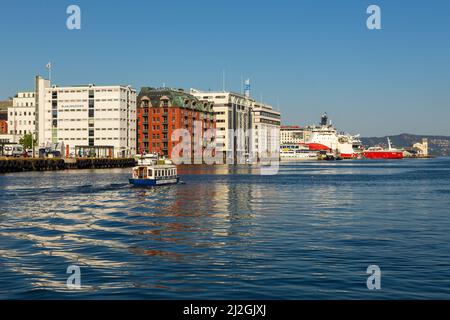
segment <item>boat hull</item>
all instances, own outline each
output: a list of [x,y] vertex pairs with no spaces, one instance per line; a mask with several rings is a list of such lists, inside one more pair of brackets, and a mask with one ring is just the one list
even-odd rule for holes
[[366,151],[368,152],[363,152],[363,154],[364,158],[369,159],[403,159],[403,152],[389,151],[382,151],[376,152]]
[[150,179],[129,179],[129,183],[135,186],[150,187],[161,186],[178,184],[180,180],[180,178],[177,178],[173,179],[162,179],[158,180]]
[[330,151],[331,149],[331,148],[320,143],[307,143],[307,145],[310,151]]

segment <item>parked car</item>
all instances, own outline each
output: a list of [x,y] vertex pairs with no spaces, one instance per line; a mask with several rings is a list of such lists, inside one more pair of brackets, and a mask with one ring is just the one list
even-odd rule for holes
[[22,145],[18,144],[10,144],[4,146],[3,151],[4,156],[9,157],[21,157],[25,155],[26,154]]

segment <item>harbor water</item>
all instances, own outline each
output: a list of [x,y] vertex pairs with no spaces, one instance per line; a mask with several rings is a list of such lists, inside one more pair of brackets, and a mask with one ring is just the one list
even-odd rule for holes
[[[258,169],[249,166],[187,167],[178,169],[185,184],[151,189],[134,188],[127,184],[131,169],[115,169],[12,173],[0,175],[0,299],[294,299],[450,299],[450,158],[422,160],[310,162],[282,163],[277,175],[261,176]],[[378,265],[381,271],[381,290],[369,290],[367,286],[368,265]],[[75,290],[67,288],[68,266],[79,266],[81,287]]]

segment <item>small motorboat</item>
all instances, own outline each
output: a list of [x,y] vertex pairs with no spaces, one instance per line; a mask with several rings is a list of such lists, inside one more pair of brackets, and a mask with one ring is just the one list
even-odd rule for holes
[[177,167],[171,163],[167,160],[159,160],[157,156],[153,155],[146,156],[141,156],[138,160],[138,165],[132,169],[132,178],[129,179],[129,183],[135,186],[160,186],[176,184],[180,183],[180,179],[177,173]]

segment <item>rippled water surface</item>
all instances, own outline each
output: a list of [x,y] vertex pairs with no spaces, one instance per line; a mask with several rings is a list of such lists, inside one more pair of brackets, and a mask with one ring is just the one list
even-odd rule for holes
[[[127,183],[130,169],[19,173],[0,175],[0,299],[51,299],[58,298],[91,299],[99,298],[150,299],[361,299],[417,298],[450,299],[450,158],[429,160],[322,162],[282,164],[278,176],[260,176],[257,169],[246,167],[193,167],[180,169],[184,185],[146,189],[132,188]],[[82,290],[72,291],[66,288],[67,268],[70,264],[81,266]],[[366,268],[373,264],[379,265],[382,272],[381,291],[368,291]]]

